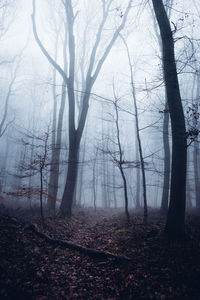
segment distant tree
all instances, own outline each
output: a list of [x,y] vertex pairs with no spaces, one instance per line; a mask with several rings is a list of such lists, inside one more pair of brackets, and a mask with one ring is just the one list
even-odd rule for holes
[[170,238],[175,237],[183,236],[185,227],[185,213],[186,191],[186,171],[187,149],[186,138],[185,119],[181,99],[178,80],[176,65],[174,50],[174,42],[172,32],[167,14],[164,7],[162,0],[152,0],[153,6],[160,30],[160,33],[162,41],[162,57],[165,83],[166,87],[166,92],[171,121],[172,133],[172,161],[171,178],[170,197],[170,201],[165,230],[165,234],[169,236]]
[[115,122],[117,134],[117,142],[119,157],[119,159],[118,160],[114,154],[113,158],[116,164],[120,171],[121,176],[122,176],[124,192],[125,208],[125,212],[127,220],[127,223],[130,223],[130,217],[128,207],[128,197],[127,186],[127,182],[123,166],[126,163],[124,158],[123,156],[123,152],[120,137],[119,119],[118,104],[118,100],[115,95],[115,99],[113,103],[114,104],[115,114]]
[[[50,133],[49,128],[44,134],[38,135],[27,132],[25,134],[25,138],[22,139],[22,142],[25,148],[29,147],[31,150],[31,156],[29,160],[27,156],[20,164],[20,172],[18,176],[17,174],[17,177],[22,178],[27,178],[39,175],[39,187],[40,185],[39,193],[40,207],[40,211],[41,219],[43,224],[45,223],[44,220],[43,200],[44,188],[44,179],[47,181],[45,170],[49,170],[49,166],[51,165],[51,161],[49,155],[51,150],[51,146],[49,143],[50,137]],[[28,195],[31,191],[29,186],[28,193]]]
[[108,138],[112,145],[112,149],[108,144],[106,149],[105,146],[102,150],[103,153],[108,155],[111,157],[112,161],[117,167],[120,173],[123,184],[124,201],[125,207],[125,212],[127,223],[128,225],[130,222],[129,206],[128,191],[127,180],[126,178],[125,169],[134,166],[135,162],[131,162],[126,160],[122,146],[120,128],[120,122],[119,113],[120,109],[119,104],[119,99],[116,94],[115,89],[113,83],[113,88],[114,100],[109,100],[109,102],[114,108],[114,112],[109,114],[111,118],[111,120],[114,124],[115,128],[115,135],[113,135],[111,139],[108,135]]
[[17,75],[17,71],[19,66],[19,63],[16,64],[18,65],[14,67],[11,73],[11,78],[9,83],[7,92],[5,97],[5,101],[4,108],[2,114],[2,116],[0,120],[0,136],[1,138],[9,126],[14,120],[14,117],[13,119],[8,121],[8,115],[9,103],[12,95],[14,91],[13,87],[15,83]]
[[[15,0],[1,0],[0,3],[0,39],[1,39],[5,36],[14,20],[14,16],[16,8]],[[0,65],[6,63],[10,61],[8,61],[0,61]]]
[[92,170],[92,178],[93,194],[93,201],[94,209],[96,212],[97,204],[97,177],[96,173],[97,174],[96,170],[98,155],[98,148],[95,150],[93,163]]
[[[60,168],[60,162],[61,146],[62,136],[63,120],[65,108],[66,96],[66,84],[63,78],[61,90],[61,100],[60,107],[58,113],[58,119],[57,116],[57,105],[56,82],[56,70],[57,69],[53,68],[53,84],[52,88],[53,98],[53,116],[52,139],[52,161],[50,169],[50,173],[48,193],[48,208],[50,213],[54,214],[55,212],[56,202],[58,189],[58,185]],[[65,33],[63,48],[64,69],[66,73],[67,67],[66,51],[67,41],[67,33]],[[57,61],[58,44],[59,30],[57,30],[55,50],[55,61]]]
[[135,149],[138,149],[139,153],[140,162],[141,168],[142,177],[143,187],[143,195],[144,207],[144,211],[143,220],[144,224],[147,224],[148,220],[147,198],[146,187],[146,182],[145,165],[141,140],[140,134],[139,121],[138,111],[137,104],[136,94],[134,81],[133,68],[130,55],[129,49],[127,44],[124,38],[121,36],[123,42],[125,46],[127,53],[129,66],[130,72],[130,76],[132,93],[134,109],[135,116],[136,130],[136,134],[138,147]]

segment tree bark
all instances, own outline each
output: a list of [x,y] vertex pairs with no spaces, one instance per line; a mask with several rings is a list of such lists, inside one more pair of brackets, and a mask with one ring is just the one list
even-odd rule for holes
[[60,208],[61,214],[63,217],[68,216],[66,217],[71,217],[72,213],[72,206],[74,195],[76,184],[77,175],[78,167],[78,160],[79,146],[80,145],[75,142],[72,144],[71,142],[69,150],[68,169],[66,183],[64,190],[63,197]]
[[162,42],[162,46],[164,77],[166,88],[167,99],[170,113],[172,132],[172,163],[171,178],[170,201],[165,230],[165,234],[172,238],[173,237],[179,237],[184,235],[185,219],[186,186],[186,171],[187,149],[185,131],[185,122],[179,87],[174,50],[174,43],[169,21],[162,0],[152,0],[155,13],[159,25]]
[[[194,142],[193,155],[194,172],[195,190],[195,197],[196,207],[199,211],[200,209],[200,154],[199,143],[196,139]],[[200,91],[200,79],[199,72],[197,72],[196,89],[196,96],[195,103],[197,108],[196,109],[198,110],[199,101]],[[197,118],[196,120],[193,116],[193,126],[198,130],[198,125]],[[198,68],[196,65],[196,69],[198,70]]]
[[[168,209],[169,194],[170,184],[170,174],[171,164],[170,166],[171,160],[170,152],[169,137],[169,118],[168,107],[166,89],[165,91],[165,110],[163,122],[163,136],[164,156],[164,178],[162,196],[160,211],[161,216],[162,215],[167,215]],[[153,17],[153,23],[155,32],[160,50],[161,54],[162,52],[162,42],[161,37],[159,33],[156,19],[154,19],[154,12],[150,5],[151,12]],[[174,0],[166,0],[166,12],[168,16],[169,20],[170,18]]]
[[169,135],[169,120],[168,105],[166,101],[165,108],[164,118],[163,125],[163,135],[164,155],[164,180],[163,187],[161,204],[160,213],[162,215],[167,215],[168,209],[169,192],[170,184],[170,154]]

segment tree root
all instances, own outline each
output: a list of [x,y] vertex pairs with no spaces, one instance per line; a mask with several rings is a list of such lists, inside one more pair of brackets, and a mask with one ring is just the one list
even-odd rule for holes
[[74,250],[76,250],[91,257],[102,259],[110,259],[108,258],[114,259],[118,261],[131,261],[132,259],[126,256],[122,255],[116,255],[110,252],[105,251],[97,250],[93,248],[88,248],[72,242],[70,241],[55,239],[51,237],[45,233],[41,231],[40,230],[35,224],[33,224],[29,226],[29,229],[33,230],[39,237],[45,238],[46,241],[54,245],[57,245]]

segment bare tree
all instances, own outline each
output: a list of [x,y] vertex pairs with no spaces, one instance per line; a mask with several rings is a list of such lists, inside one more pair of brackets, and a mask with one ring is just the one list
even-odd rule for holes
[[[0,3],[0,39],[1,39],[5,36],[9,29],[14,19],[13,15],[14,16],[16,8],[15,0],[1,0]],[[0,64],[2,64],[10,62],[9,60],[7,61],[8,60],[4,61],[1,61]]]
[[171,121],[172,133],[172,163],[171,178],[170,201],[165,230],[165,233],[170,237],[181,236],[184,234],[185,214],[186,186],[186,168],[187,152],[185,122],[179,87],[174,50],[174,42],[168,17],[163,4],[163,0],[152,0],[157,21],[160,29],[160,33],[162,41],[162,55],[165,85]]
[[[24,157],[20,164],[20,174],[16,177],[23,178],[27,178],[35,176],[39,173],[39,184],[40,188],[39,190],[40,210],[41,220],[44,226],[44,218],[43,201],[44,187],[44,179],[47,180],[44,172],[48,169],[51,164],[49,157],[49,153],[51,149],[51,145],[49,145],[50,133],[49,129],[43,134],[37,135],[30,132],[25,132],[25,140],[23,137],[22,141],[24,146],[24,156],[28,146],[31,150],[31,157],[27,160],[28,157]],[[28,188],[28,196],[30,192]]]
[[97,203],[97,175],[96,168],[98,156],[98,148],[96,148],[94,155],[93,165],[92,170],[92,177],[93,193],[93,200],[94,210],[96,211],[97,206],[96,201]]
[[68,167],[67,177],[62,200],[60,209],[62,216],[71,216],[72,210],[72,205],[76,183],[78,167],[78,156],[80,143],[85,125],[87,115],[89,106],[90,94],[93,86],[106,59],[111,49],[125,25],[129,10],[130,10],[132,0],[129,0],[128,5],[121,19],[121,23],[117,28],[108,43],[97,62],[97,50],[99,50],[102,35],[109,13],[113,0],[106,1],[102,0],[102,19],[97,30],[96,38],[90,55],[89,64],[87,71],[84,77],[84,81],[82,84],[82,89],[83,93],[81,109],[77,126],[75,120],[76,116],[75,109],[75,87],[74,89],[75,80],[76,47],[74,33],[74,24],[79,12],[75,13],[73,8],[72,1],[62,1],[64,8],[67,22],[68,34],[68,45],[69,65],[69,69],[68,73],[59,65],[55,61],[46,50],[39,38],[37,31],[35,19],[35,0],[33,0],[33,11],[32,18],[33,30],[36,42],[37,42],[41,50],[51,64],[55,67],[62,77],[67,87],[69,110],[68,118],[69,134],[69,144]]
[[[170,180],[171,158],[170,152],[169,133],[169,112],[167,99],[166,88],[165,90],[165,106],[163,111],[163,135],[164,157],[164,177],[162,193],[160,212],[161,215],[167,215],[169,198]],[[154,17],[154,11],[150,3],[149,2],[149,6],[153,20],[154,30],[158,44],[160,52],[161,54],[162,52],[162,42],[157,22],[155,18]],[[166,11],[169,19],[170,19],[174,0],[167,0],[165,1],[166,5]]]
[[12,95],[13,91],[13,87],[15,83],[17,74],[17,69],[18,71],[19,64],[17,64],[17,65],[14,69],[11,79],[9,84],[7,93],[5,99],[4,109],[1,121],[0,122],[0,136],[1,138],[9,126],[13,121],[14,120],[7,121],[8,113],[8,111],[10,99]]
[[125,162],[124,158],[123,157],[123,152],[120,139],[119,119],[118,106],[117,101],[118,103],[118,99],[115,96],[115,101],[113,102],[115,110],[116,119],[115,122],[117,133],[117,141],[119,152],[119,160],[115,160],[120,171],[123,181],[124,190],[125,208],[125,212],[127,220],[127,223],[130,223],[130,217],[128,209],[128,198],[127,187],[127,183],[124,171],[123,166]]
[[[53,97],[54,101],[53,114],[53,123],[52,146],[52,161],[51,166],[49,183],[48,200],[48,205],[50,213],[55,213],[56,201],[57,197],[58,187],[60,164],[60,158],[61,146],[62,136],[63,118],[65,109],[66,95],[66,84],[64,79],[63,79],[61,91],[61,101],[58,116],[58,121],[57,118],[57,106],[56,83],[56,70],[54,67],[53,76]],[[67,68],[66,54],[67,36],[67,32],[65,32],[65,36],[63,46],[64,69],[65,73]],[[57,32],[57,35],[55,49],[55,60],[56,62],[57,54],[58,40],[59,32]]]
[[147,224],[148,218],[147,200],[146,189],[146,179],[145,170],[143,153],[141,140],[140,135],[139,121],[137,103],[136,94],[134,82],[133,68],[132,66],[130,54],[128,46],[124,38],[121,35],[121,38],[126,48],[128,59],[129,66],[131,79],[131,83],[132,93],[134,108],[135,117],[136,127],[136,134],[137,138],[139,155],[140,159],[141,168],[143,185],[143,195],[144,207],[144,211],[143,220],[144,224]]
[[[119,100],[117,97],[114,86],[114,82],[113,84],[113,88],[114,100],[109,100],[110,104],[112,104],[114,108],[114,114],[110,114],[114,122],[116,134],[116,138],[112,138],[111,141],[114,146],[114,150],[109,149],[107,145],[107,149],[102,151],[104,152],[102,153],[108,154],[111,158],[114,163],[117,167],[120,172],[123,184],[124,199],[125,207],[125,212],[127,223],[128,225],[130,222],[130,218],[128,206],[129,207],[127,182],[125,172],[125,166],[132,163],[127,161],[126,161],[123,150],[120,135],[120,130],[119,109],[119,103],[118,105]],[[103,176],[105,176],[104,173]]]

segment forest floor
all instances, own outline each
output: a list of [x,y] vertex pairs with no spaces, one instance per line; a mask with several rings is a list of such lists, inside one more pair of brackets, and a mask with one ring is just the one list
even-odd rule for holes
[[[58,218],[46,218],[46,228],[42,227],[39,216],[26,212],[18,212],[3,210],[0,215],[0,299],[15,299],[24,300],[35,299],[39,300],[64,299],[158,299],[162,300],[169,299],[200,299],[200,221],[198,216],[188,216],[186,220],[186,240],[170,242],[162,236],[165,219],[160,217],[155,213],[151,214],[149,225],[145,226],[141,225],[142,221],[142,215],[131,214],[131,226],[126,226],[124,214],[116,211],[107,212],[100,210],[96,212],[89,210],[81,210],[75,211],[75,215],[71,221]],[[44,232],[55,239],[69,240],[83,246],[111,252],[117,255],[127,255],[132,261],[109,259],[101,259],[89,256],[80,252],[49,243],[46,239],[37,236],[35,232],[31,230],[29,225],[34,223]]]

